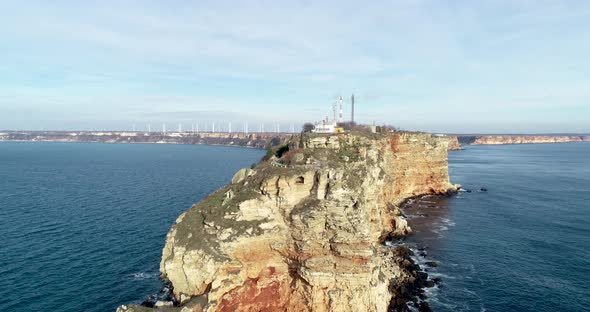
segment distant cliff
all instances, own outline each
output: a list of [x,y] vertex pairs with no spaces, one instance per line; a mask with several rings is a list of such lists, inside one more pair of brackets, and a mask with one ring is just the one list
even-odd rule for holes
[[457,136],[448,136],[449,138],[449,145],[448,150],[452,151],[455,150],[462,150],[463,148],[461,145]]
[[514,144],[526,144],[549,143],[556,143],[579,142],[590,141],[590,136],[578,136],[538,135],[483,135],[481,136],[458,136],[459,140],[462,144],[481,145],[491,145]]
[[261,133],[220,133],[204,132],[194,133],[190,132],[175,133],[137,132],[91,131],[72,132],[60,131],[6,131],[0,133],[0,141],[38,141],[61,142],[91,142],[114,143],[151,143],[174,144],[197,144],[220,145],[229,145],[259,148],[265,147],[269,144],[274,146],[286,142],[293,134]]
[[[233,177],[232,182],[195,205],[178,217],[167,236],[160,266],[161,276],[171,281],[175,300],[173,311],[386,311],[390,309],[403,309],[412,292],[410,285],[425,277],[413,271],[414,265],[407,255],[407,249],[388,247],[383,242],[389,237],[406,235],[411,231],[398,206],[408,198],[425,194],[445,194],[458,188],[449,182],[447,159],[448,138],[421,133],[365,134],[348,134],[338,135],[305,135],[277,148],[275,155],[251,169],[242,169]],[[117,311],[146,311],[145,307],[124,304]],[[167,305],[173,302],[160,302],[155,305]]]

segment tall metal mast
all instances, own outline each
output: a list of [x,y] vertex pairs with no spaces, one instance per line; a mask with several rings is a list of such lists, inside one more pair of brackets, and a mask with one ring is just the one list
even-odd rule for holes
[[333,102],[332,106],[333,114],[333,118],[332,122],[335,123],[337,122],[337,112],[338,114],[337,100]]
[[338,122],[343,122],[343,98],[341,95],[339,98],[339,104],[340,108]]
[[354,109],[355,99],[354,94],[352,94],[351,99],[351,122],[355,123],[354,122]]

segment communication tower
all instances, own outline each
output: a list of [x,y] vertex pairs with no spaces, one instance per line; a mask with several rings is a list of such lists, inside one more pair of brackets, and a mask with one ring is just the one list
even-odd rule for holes
[[343,122],[343,98],[341,95],[339,98],[339,115],[338,122]]
[[352,94],[351,99],[351,122],[355,123],[354,122],[354,109],[355,99],[354,94]]

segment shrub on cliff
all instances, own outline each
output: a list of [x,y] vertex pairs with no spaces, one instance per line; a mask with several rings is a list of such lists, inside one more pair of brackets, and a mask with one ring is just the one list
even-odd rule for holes
[[262,160],[265,161],[269,159],[273,156],[273,152],[272,145],[269,143],[266,148],[266,153]]
[[304,147],[304,132],[301,132],[300,137],[299,135],[299,140],[298,147],[299,149],[303,149]]
[[311,132],[315,127],[313,124],[308,122],[309,123],[305,123],[302,128],[302,132],[307,133]]
[[281,158],[283,155],[284,154],[289,151],[289,145],[287,144],[280,146],[277,150],[275,154],[277,158]]

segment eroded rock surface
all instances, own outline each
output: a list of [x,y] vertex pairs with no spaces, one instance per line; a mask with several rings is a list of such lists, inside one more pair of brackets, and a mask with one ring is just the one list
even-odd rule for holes
[[[167,236],[160,267],[162,276],[172,281],[175,299],[184,304],[176,308],[180,311],[247,311],[386,311],[397,293],[392,285],[400,285],[406,279],[415,279],[402,267],[393,250],[382,243],[386,237],[406,235],[411,231],[397,206],[410,197],[425,194],[443,194],[457,189],[449,181],[447,165],[448,138],[421,133],[395,133],[384,135],[350,134],[332,135],[310,135],[294,139],[280,159],[275,157],[261,163],[253,169],[238,172],[231,183],[192,207],[178,218]],[[125,306],[125,311],[132,311],[134,306]]]

